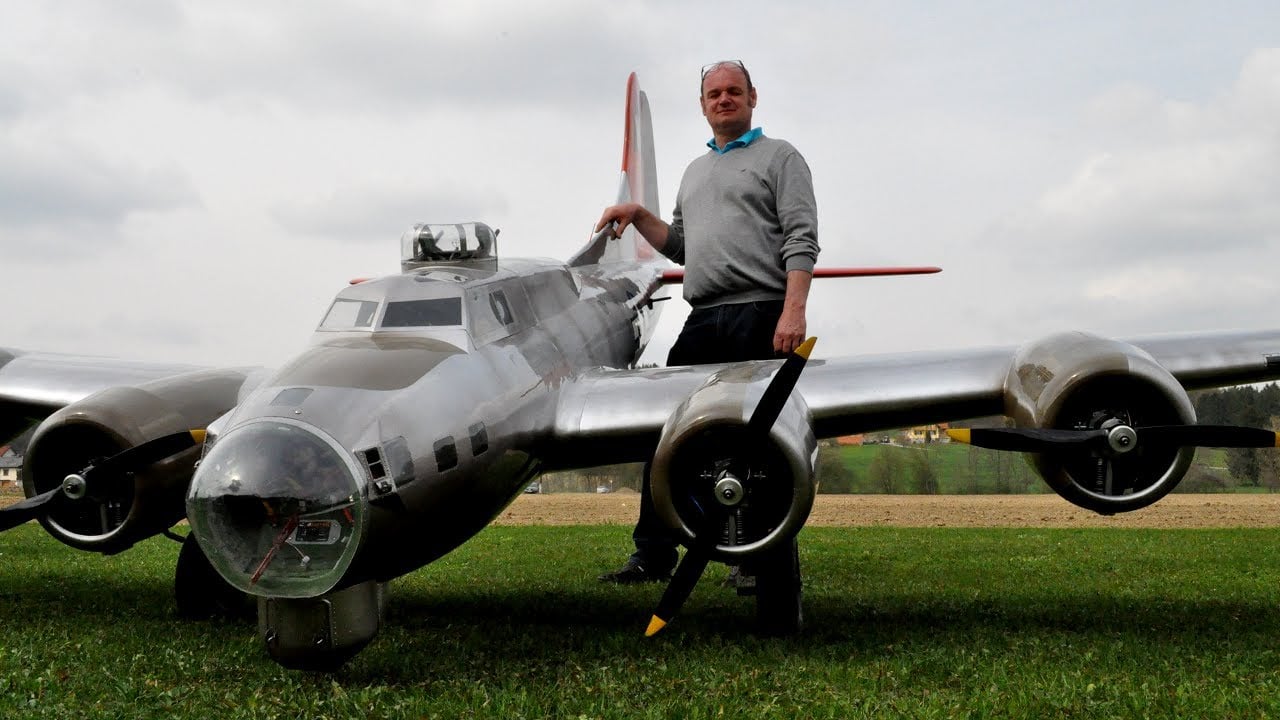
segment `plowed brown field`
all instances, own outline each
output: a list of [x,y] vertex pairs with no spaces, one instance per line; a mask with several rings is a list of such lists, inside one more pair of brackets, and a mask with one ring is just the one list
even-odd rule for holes
[[[1280,494],[1172,494],[1148,508],[1107,518],[1073,506],[1055,495],[1048,495],[960,496],[819,495],[807,525],[814,526],[997,527],[1142,527],[1147,528],[1280,527]],[[633,524],[637,516],[639,495],[631,491],[607,494],[563,494],[521,495],[495,522],[506,525]]]

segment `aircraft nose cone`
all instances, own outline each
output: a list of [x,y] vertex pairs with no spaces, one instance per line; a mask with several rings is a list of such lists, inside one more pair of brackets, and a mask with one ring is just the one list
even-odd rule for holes
[[244,425],[220,437],[201,461],[187,495],[187,512],[194,534],[216,569],[231,585],[247,593],[271,597],[300,598],[320,596],[337,586],[351,563],[363,534],[367,516],[367,494],[354,458],[332,439],[304,423],[272,418]]

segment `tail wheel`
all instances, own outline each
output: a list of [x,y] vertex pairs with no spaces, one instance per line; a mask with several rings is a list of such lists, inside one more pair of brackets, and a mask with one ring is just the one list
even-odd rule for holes
[[754,565],[756,581],[757,621],[760,633],[769,636],[784,636],[795,635],[802,631],[804,623],[802,596],[802,585],[797,538],[793,537],[790,542],[769,551],[757,560],[753,560],[746,569],[748,573]]

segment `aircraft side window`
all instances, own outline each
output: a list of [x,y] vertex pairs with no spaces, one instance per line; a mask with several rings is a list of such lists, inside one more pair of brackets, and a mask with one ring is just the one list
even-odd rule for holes
[[490,294],[489,298],[490,306],[499,322],[504,325],[511,325],[514,321],[514,317],[508,304],[505,295],[502,290],[496,290]]
[[488,343],[507,337],[517,330],[521,322],[509,300],[510,295],[497,285],[487,284],[467,290],[468,323],[474,341],[478,344]]
[[447,436],[436,441],[433,447],[438,470],[443,472],[457,466],[458,462],[458,456],[455,442],[453,436]]
[[473,456],[478,456],[487,451],[489,447],[487,429],[484,423],[477,423],[472,425],[468,428]]

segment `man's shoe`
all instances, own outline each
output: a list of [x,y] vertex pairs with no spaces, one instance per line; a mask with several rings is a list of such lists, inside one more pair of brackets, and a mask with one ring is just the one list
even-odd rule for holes
[[670,572],[653,572],[637,561],[631,558],[620,570],[603,574],[598,577],[599,582],[608,582],[618,584],[636,584],[654,582],[664,582],[670,579]]
[[721,583],[722,587],[734,588],[739,596],[754,596],[757,592],[757,579],[755,575],[746,574],[741,570],[740,566],[734,565],[729,568],[730,571],[727,577]]

